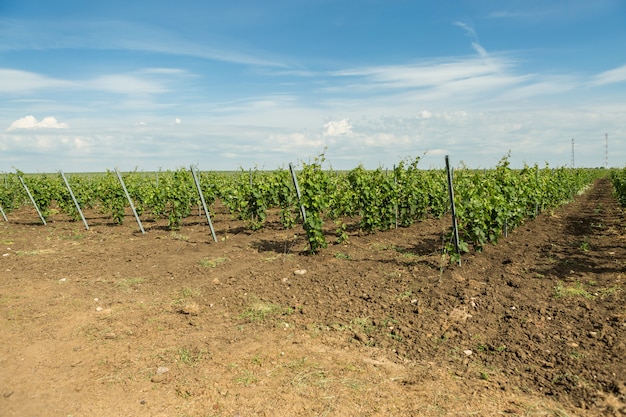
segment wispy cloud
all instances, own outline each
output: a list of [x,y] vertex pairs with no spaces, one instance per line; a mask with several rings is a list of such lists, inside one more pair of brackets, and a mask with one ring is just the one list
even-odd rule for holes
[[598,74],[591,79],[590,85],[595,86],[599,86],[609,84],[624,82],[626,81],[626,64],[617,68],[612,69]]
[[0,68],[0,93],[30,93],[44,89],[57,89],[70,88],[73,84],[68,81],[54,78],[31,72],[5,68]]
[[507,59],[497,59],[488,60],[472,57],[465,58],[453,58],[448,60],[430,61],[414,64],[371,67],[338,71],[331,74],[340,77],[361,77],[368,81],[369,87],[394,88],[402,89],[407,88],[418,88],[439,86],[454,81],[502,73],[511,65]]
[[486,17],[490,19],[500,19],[536,21],[542,21],[549,20],[553,22],[558,21],[573,21],[583,18],[587,18],[591,15],[599,13],[609,13],[613,10],[621,7],[620,0],[597,0],[593,1],[583,0],[561,0],[548,2],[542,1],[531,2],[522,0],[511,1],[503,2],[499,5],[497,10],[492,10],[486,13]]
[[238,64],[271,67],[287,67],[279,58],[271,59],[272,54],[268,51],[250,50],[233,40],[221,39],[212,43],[200,43],[189,40],[165,29],[129,21],[75,21],[69,20],[65,21],[5,20],[0,25],[0,51],[72,49],[105,50],[120,50],[139,51],[170,55],[187,56]]
[[106,74],[86,79],[64,79],[48,77],[37,73],[7,68],[0,68],[0,92],[17,95],[34,93],[44,90],[69,91],[76,90],[92,90],[118,94],[156,94],[166,92],[171,88],[167,84],[174,83],[177,79],[190,75],[185,71],[177,69],[149,68],[128,73]]

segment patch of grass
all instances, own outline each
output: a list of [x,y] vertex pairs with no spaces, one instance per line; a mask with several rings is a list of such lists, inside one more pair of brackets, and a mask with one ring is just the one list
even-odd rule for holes
[[582,353],[577,350],[574,349],[570,352],[569,357],[575,360],[579,360],[585,358],[586,354]]
[[35,251],[15,251],[16,255],[21,256],[31,256],[38,255],[42,252],[38,250],[33,250]]
[[396,246],[392,244],[372,243],[370,246],[372,250],[382,251],[383,250],[396,250]]
[[200,266],[207,268],[215,268],[220,265],[228,261],[229,259],[225,257],[219,257],[214,259],[210,259],[206,257],[202,258],[199,262]]
[[145,279],[140,277],[133,277],[135,278],[130,278],[122,279],[118,280],[115,284],[115,286],[121,289],[128,291],[131,289],[133,289],[141,284],[145,282]]
[[397,270],[395,271],[388,272],[384,274],[384,277],[388,279],[397,279],[401,277],[402,275],[401,271]]
[[206,351],[187,347],[183,347],[178,349],[177,353],[177,357],[180,362],[186,365],[191,366],[195,366],[202,360],[206,353]]
[[403,341],[403,337],[400,335],[393,333],[391,333],[391,332],[387,334],[388,337],[396,341],[400,341],[399,342]]
[[172,231],[170,235],[172,238],[176,240],[187,241],[189,240],[189,236],[183,235],[178,233],[174,231]]
[[402,293],[397,297],[400,299],[407,299],[412,297],[413,296],[413,292],[409,290],[406,291]]
[[299,373],[294,377],[292,381],[292,385],[297,388],[301,389],[308,386],[322,386],[328,383],[328,379],[325,371],[318,369],[308,369],[304,371]]
[[597,294],[602,297],[613,295],[621,291],[621,289],[617,287],[612,287],[608,288],[599,289],[593,294]]
[[183,287],[180,291],[180,296],[183,298],[189,298],[200,295],[200,291],[199,289],[195,289],[188,287]]
[[350,325],[349,328],[354,331],[360,331],[366,334],[372,334],[376,328],[373,324],[371,319],[368,316],[363,318],[356,318],[350,321]]
[[583,240],[580,244],[579,248],[584,252],[588,252],[590,248],[590,246],[589,241],[587,236],[584,236]]
[[242,370],[239,376],[235,378],[235,382],[242,385],[246,386],[250,386],[258,381],[258,379],[254,374],[252,371],[246,370]]
[[334,256],[337,260],[338,259],[350,260],[350,255],[339,252],[336,252]]
[[416,264],[420,259],[420,255],[405,251],[399,253],[401,253],[401,258],[404,264],[408,266],[411,266]]
[[84,236],[83,234],[78,232],[79,231],[74,231],[67,235],[61,235],[60,238],[62,240],[79,240],[84,238]]
[[193,298],[200,296],[201,293],[199,289],[187,287],[182,287],[175,295],[172,305],[177,306],[191,306],[194,304],[198,304],[188,301]]
[[264,321],[271,318],[293,314],[293,309],[288,307],[280,306],[282,305],[262,301],[260,300],[255,300],[237,317],[251,322],[260,321]]
[[555,291],[554,297],[559,298],[580,297],[588,299],[593,299],[596,297],[585,289],[583,284],[577,281],[573,286],[565,286],[562,282],[558,282],[554,289]]

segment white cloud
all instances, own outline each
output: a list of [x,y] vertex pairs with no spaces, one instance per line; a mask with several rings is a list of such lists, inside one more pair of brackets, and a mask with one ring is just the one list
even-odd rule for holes
[[432,112],[425,110],[424,110],[419,113],[419,117],[423,119],[429,119],[433,117],[433,116]]
[[457,80],[496,74],[504,71],[510,64],[504,59],[493,59],[487,60],[480,58],[469,58],[458,60],[450,60],[446,62],[424,62],[416,64],[370,67],[335,72],[333,75],[349,77],[363,77],[370,83],[389,88],[407,88],[430,87]]
[[36,73],[25,71],[4,68],[0,68],[0,92],[5,93],[30,93],[41,89],[60,88],[67,88],[73,84],[64,80],[60,80],[44,76]]
[[67,92],[79,91],[83,93],[87,90],[104,92],[116,94],[139,95],[161,94],[172,91],[174,85],[178,82],[192,77],[187,71],[178,69],[154,68],[143,69],[127,73],[118,73],[104,74],[93,78],[68,80],[51,78],[37,73],[6,68],[0,68],[0,93],[20,95],[25,94],[39,93],[43,90],[49,90]]
[[168,90],[163,84],[159,82],[148,80],[144,78],[133,75],[125,74],[114,74],[110,75],[107,75],[90,80],[85,83],[85,85],[93,89],[122,94],[141,94],[162,93]]
[[477,38],[477,34],[474,28],[468,24],[458,21],[453,23],[455,24],[454,25],[459,27],[463,29],[466,33],[467,35],[476,40]]
[[70,126],[66,123],[59,123],[55,117],[46,117],[39,122],[34,116],[30,115],[19,119],[12,122],[7,131],[11,131],[21,129],[66,129]]
[[339,121],[331,121],[327,122],[324,126],[324,131],[323,135],[326,137],[332,137],[348,135],[348,136],[352,134],[352,126],[349,119],[343,119]]
[[180,118],[175,118],[175,124],[181,124],[182,122]]
[[606,71],[596,75],[592,80],[591,83],[592,86],[597,86],[609,84],[622,82],[626,81],[626,65]]
[[267,50],[242,50],[241,45],[233,41],[234,47],[228,45],[229,40],[224,38],[210,42],[196,42],[185,39],[176,33],[159,27],[144,25],[136,21],[86,20],[35,21],[31,20],[3,19],[0,29],[0,50],[51,50],[64,48],[71,49],[144,51],[179,56],[189,56],[231,63],[270,67],[286,67],[281,58]]
[[304,133],[296,132],[297,133],[281,134],[271,134],[265,142],[275,151],[286,153],[297,154],[304,150],[307,152],[317,152],[322,150],[327,144],[317,135],[308,135]]

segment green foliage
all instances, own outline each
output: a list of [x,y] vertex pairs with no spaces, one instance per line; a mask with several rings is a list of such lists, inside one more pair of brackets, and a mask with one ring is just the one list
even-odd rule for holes
[[532,167],[525,166],[521,171],[509,168],[508,156],[502,159],[494,170],[476,171],[464,169],[455,171],[454,178],[456,215],[458,219],[460,240],[471,243],[479,251],[488,243],[496,244],[498,240],[505,230],[512,230],[522,224],[526,219],[535,217],[539,212],[549,208],[554,208],[570,200],[590,183],[597,173],[591,170],[561,168],[555,169],[545,168],[541,170],[536,166]]
[[304,222],[304,227],[311,250],[314,253],[327,246],[327,242],[324,235],[323,226],[324,226],[323,215],[330,205],[329,192],[330,178],[333,173],[322,170],[321,166],[324,161],[324,154],[316,157],[313,163],[302,163],[303,167],[298,177],[298,181],[301,193],[301,203],[304,207],[306,212],[306,218]]
[[19,180],[17,174],[11,173],[0,176],[0,205],[5,213],[6,214],[21,206],[27,202],[28,198],[24,189]]
[[107,170],[106,174],[100,178],[98,180],[94,185],[95,191],[95,195],[100,205],[100,209],[105,213],[110,213],[115,223],[122,224],[124,221],[125,208],[127,204],[127,200],[122,186],[115,172]]
[[617,169],[611,171],[611,179],[615,190],[615,194],[618,200],[622,206],[626,207],[626,167],[618,171]]
[[[430,216],[440,217],[449,212],[447,182],[444,170],[422,170],[418,168],[419,158],[401,161],[390,170],[382,168],[368,170],[360,166],[348,172],[339,172],[322,168],[326,157],[322,154],[309,163],[302,163],[298,174],[301,202],[297,198],[290,171],[283,169],[273,171],[243,170],[235,174],[199,172],[199,183],[209,209],[219,199],[237,219],[245,221],[250,229],[256,230],[265,226],[268,210],[278,210],[283,228],[293,228],[299,221],[303,225],[311,252],[315,253],[328,245],[324,229],[326,219],[333,221],[336,243],[348,243],[348,222],[355,221],[361,230],[368,232],[409,226]],[[520,170],[511,169],[507,155],[491,170],[472,170],[462,167],[454,173],[455,203],[458,220],[461,251],[480,250],[487,244],[495,244],[506,230],[511,230],[545,210],[554,208],[570,200],[599,174],[594,170],[525,166]],[[191,172],[182,168],[175,171],[160,171],[156,173],[125,172],[123,179],[139,215],[151,215],[154,219],[167,218],[169,229],[178,229],[200,201]],[[110,215],[116,223],[122,223],[128,201],[115,172],[108,171],[104,174],[70,175],[68,180],[81,207],[92,207]],[[44,217],[50,216],[52,204],[56,203],[59,209],[76,220],[78,212],[60,175],[34,174],[23,175],[20,171]],[[0,205],[8,212],[28,201],[17,174],[0,175]],[[612,171],[611,175],[618,199],[626,205],[626,169]],[[449,255],[455,253],[449,241],[444,248]],[[305,208],[306,220],[301,218],[300,203]]]
[[364,230],[371,231],[382,230],[386,230],[392,227],[396,220],[395,209],[396,205],[396,197],[394,180],[393,176],[389,176],[382,168],[372,171],[365,170],[361,165],[348,173],[348,180],[354,193],[354,205],[358,211],[360,218],[359,226]]
[[35,203],[44,219],[47,221],[51,213],[51,203],[55,200],[60,199],[60,191],[62,186],[57,179],[46,174],[30,175],[25,175],[20,170],[17,174],[21,177],[28,188]]

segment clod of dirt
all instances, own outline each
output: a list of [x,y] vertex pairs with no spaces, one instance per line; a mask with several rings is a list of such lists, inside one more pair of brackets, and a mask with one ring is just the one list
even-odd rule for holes
[[167,373],[169,372],[169,368],[167,367],[158,367],[155,375],[151,378],[151,382],[156,383],[160,383],[166,381],[167,377]]
[[200,311],[200,307],[198,303],[194,302],[188,302],[177,310],[178,313],[188,315],[195,316],[199,315]]

